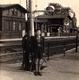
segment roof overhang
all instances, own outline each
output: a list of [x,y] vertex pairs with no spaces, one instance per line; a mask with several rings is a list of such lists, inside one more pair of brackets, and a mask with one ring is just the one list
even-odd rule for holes
[[36,17],[38,19],[64,19],[65,17],[65,15],[41,15]]
[[25,13],[29,12],[25,9],[25,8],[18,4],[2,4],[4,5],[0,5],[0,9],[4,10],[12,8],[16,8],[15,7],[19,9]]

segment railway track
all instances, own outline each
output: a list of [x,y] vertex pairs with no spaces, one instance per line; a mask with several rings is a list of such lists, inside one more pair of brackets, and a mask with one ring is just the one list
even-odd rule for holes
[[[22,60],[22,56],[23,50],[22,52],[21,40],[23,39],[12,39],[14,40],[10,39],[12,40],[6,39],[8,40],[0,40],[0,62],[4,63],[8,63],[17,62]],[[44,43],[45,41],[45,53],[47,56],[48,57],[53,55],[56,54],[64,53],[66,51],[71,49],[76,48],[76,36],[71,36],[73,37],[51,37],[47,38],[46,36]]]
[[22,54],[23,50],[22,52],[21,40],[23,39],[19,38],[15,38],[17,39],[4,39],[0,40],[0,62],[3,63],[7,63],[20,61],[22,58]]

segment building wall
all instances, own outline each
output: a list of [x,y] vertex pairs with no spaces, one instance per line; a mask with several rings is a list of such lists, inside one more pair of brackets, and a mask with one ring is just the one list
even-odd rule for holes
[[0,32],[2,29],[2,10],[0,8]]
[[2,12],[2,16],[10,16],[13,17],[11,16],[18,17],[25,18],[25,17],[24,13],[19,10],[16,8],[10,8],[12,9],[7,9]]
[[[9,9],[3,11],[2,14],[2,25],[1,38],[18,38],[22,37],[22,32],[25,28],[25,14],[19,10],[15,8],[11,8],[13,9]],[[14,9],[16,9],[14,13],[13,10]]]

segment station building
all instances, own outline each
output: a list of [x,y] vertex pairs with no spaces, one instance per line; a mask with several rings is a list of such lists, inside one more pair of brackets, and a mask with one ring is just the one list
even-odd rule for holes
[[[48,32],[49,34],[50,32],[50,36],[56,36],[58,34],[58,30],[61,29],[62,31],[62,35],[63,35],[75,32],[76,28],[77,30],[76,21],[75,13],[71,8],[67,7],[64,7],[57,3],[50,3],[45,9],[43,12],[45,12],[41,15],[39,15],[34,18],[35,26],[35,30],[38,29],[40,29],[42,33],[43,32],[44,32],[46,36]],[[38,10],[37,9],[36,13],[42,12]]]
[[26,26],[25,13],[27,12],[26,9],[21,6],[22,5],[16,4],[7,4],[3,5],[0,5],[0,38],[3,39],[7,38],[5,39],[10,38],[18,38],[22,37],[22,33],[24,29],[25,31]]

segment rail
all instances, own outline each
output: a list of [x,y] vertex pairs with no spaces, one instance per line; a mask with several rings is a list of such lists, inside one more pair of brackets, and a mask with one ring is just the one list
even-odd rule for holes
[[5,52],[5,53],[9,51],[13,51],[11,52],[16,51],[16,49],[21,47],[22,43],[21,40],[22,42],[22,38],[15,38],[11,39],[1,39],[0,42],[0,51],[1,53]]

